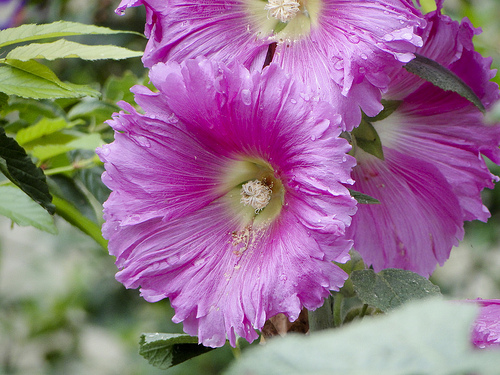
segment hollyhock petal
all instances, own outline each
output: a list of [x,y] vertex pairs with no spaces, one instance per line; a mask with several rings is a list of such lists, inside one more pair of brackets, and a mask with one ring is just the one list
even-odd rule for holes
[[248,68],[261,70],[271,59],[320,94],[321,98],[330,102],[341,117],[343,129],[350,130],[358,125],[361,117],[360,107],[367,115],[374,116],[382,109],[380,102],[381,91],[386,89],[392,72],[413,58],[415,48],[422,45],[421,38],[415,33],[415,29],[425,24],[418,10],[407,0],[360,1],[332,0],[313,0],[300,3],[300,11],[291,15],[287,22],[281,22],[266,10],[266,2],[259,0],[199,0],[195,1],[175,0],[143,0],[139,2],[122,1],[119,12],[130,6],[145,5],[147,14],[146,35],[149,39],[143,59],[145,66],[152,67],[156,62],[179,61],[204,56],[228,63],[240,61]]
[[376,272],[388,267],[408,269],[427,277],[437,264],[443,264],[448,257],[450,248],[463,238],[462,216],[457,199],[453,193],[450,185],[443,177],[436,167],[406,154],[389,148],[384,149],[385,161],[363,152],[357,153],[358,164],[353,171],[353,177],[356,182],[353,189],[369,195],[379,200],[381,204],[360,205],[349,230],[354,235],[355,247],[361,254],[365,262],[373,265]]
[[[393,267],[405,268],[427,276],[434,270],[436,263],[442,264],[448,257],[451,249],[462,236],[464,220],[485,220],[491,215],[481,201],[481,191],[485,188],[493,188],[493,181],[499,180],[490,173],[484,160],[483,155],[500,164],[500,126],[485,125],[482,113],[470,102],[454,92],[447,92],[414,76],[402,69],[393,79],[385,98],[391,100],[400,100],[402,104],[386,119],[372,123],[383,145],[385,160],[374,160],[367,169],[356,154],[359,164],[354,171],[356,182],[354,189],[381,199],[381,205],[367,208],[360,208],[350,230],[354,238],[356,249],[378,269]],[[489,81],[495,73],[489,69],[491,61],[472,50],[472,38],[477,32],[468,21],[456,22],[436,11],[426,16],[429,27],[421,32],[425,44],[417,52],[446,66],[471,86],[487,108],[499,99],[498,85]],[[415,166],[430,175],[427,185],[420,184],[408,195],[418,197],[422,202],[417,204],[400,192],[407,190],[408,177],[414,173]],[[420,218],[423,229],[419,246],[415,246],[415,231],[407,225]],[[378,215],[384,218],[383,222],[378,221],[376,229],[366,227],[369,221],[378,219]],[[398,238],[406,254],[402,259],[393,239]],[[441,231],[435,231],[422,221],[441,227]],[[402,154],[412,162],[403,164]],[[400,163],[397,172],[394,168],[394,163]],[[432,207],[422,208],[432,202]],[[376,244],[371,238],[379,238]],[[402,166],[409,169],[405,174]],[[372,176],[378,176],[374,181]]]
[[[356,161],[349,155],[350,145],[340,135],[339,120],[331,106],[309,96],[308,89],[288,76],[274,63],[262,73],[248,70],[240,65],[227,66],[202,58],[181,63],[157,64],[151,70],[150,77],[158,92],[139,86],[133,87],[136,101],[144,111],[143,115],[122,102],[125,112],[116,113],[109,123],[115,130],[115,141],[97,150],[107,169],[102,179],[113,192],[104,206],[103,234],[109,241],[109,250],[119,268],[116,278],[128,288],[140,288],[142,296],[151,303],[168,297],[175,311],[174,322],[182,322],[186,333],[198,335],[200,344],[216,347],[224,345],[227,338],[234,347],[237,335],[251,341],[258,337],[257,332],[271,316],[282,313],[292,320],[296,320],[302,308],[314,309],[321,306],[325,297],[342,286],[347,276],[333,261],[346,262],[352,242],[344,235],[357,206],[344,185],[352,183],[350,173]],[[256,193],[264,204],[257,206],[245,194]]]
[[474,322],[472,334],[472,341],[474,345],[480,348],[493,347],[500,348],[500,300],[485,300],[480,299],[473,301],[481,306],[479,315]]

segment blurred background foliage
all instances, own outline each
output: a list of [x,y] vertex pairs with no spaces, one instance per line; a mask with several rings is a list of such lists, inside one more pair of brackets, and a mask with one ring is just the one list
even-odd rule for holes
[[[206,354],[165,371],[152,367],[138,353],[138,343],[141,332],[182,332],[182,327],[171,322],[173,312],[166,300],[151,305],[140,298],[137,290],[127,290],[113,278],[116,271],[113,258],[94,241],[60,218],[56,220],[59,234],[53,235],[28,227],[16,227],[6,218],[0,216],[0,374],[93,374],[97,375],[174,374],[219,374],[233,358],[232,350],[226,347]],[[484,199],[493,216],[488,223],[467,223],[466,238],[461,245],[453,250],[450,260],[433,275],[432,279],[450,298],[500,298],[500,231],[500,187],[484,192]],[[139,58],[125,60],[89,62],[77,59],[65,59],[47,63],[61,79],[80,84],[90,84],[105,94],[102,100],[85,99],[80,103],[58,101],[57,108],[68,109],[73,119],[81,120],[78,126],[97,133],[107,142],[112,141],[112,131],[103,123],[117,108],[115,103],[119,100],[133,101],[127,87],[138,82],[147,82],[147,73]],[[74,21],[143,33],[145,14],[143,7],[129,9],[124,16],[118,16],[113,12],[120,2],[116,0],[60,0],[50,1],[26,1],[16,19],[17,23],[47,23],[59,20]],[[484,56],[493,56],[493,67],[498,68],[500,63],[500,2],[496,0],[445,0],[445,13],[458,20],[467,15],[476,27],[481,26],[484,33],[474,38],[477,48]],[[89,202],[90,207],[98,208],[109,192],[94,183],[103,169],[97,162],[90,167],[72,168],[70,176],[91,191],[98,202]],[[83,38],[85,43],[114,44],[136,50],[143,50],[147,40],[137,35],[122,34]],[[29,121],[31,108],[27,101],[20,101],[18,108],[20,120]],[[73,163],[93,156],[77,149],[64,156]],[[96,223],[102,222],[98,210],[89,210],[87,216]],[[500,105],[489,115],[492,122],[500,121]],[[55,176],[53,181],[63,187],[68,175],[63,174]],[[432,10],[433,0],[421,0],[424,10]],[[500,168],[492,165],[492,172],[500,176]],[[56,111],[49,103],[44,103],[51,108],[48,113]],[[16,126],[26,126],[18,121]],[[57,164],[46,167],[57,168]]]

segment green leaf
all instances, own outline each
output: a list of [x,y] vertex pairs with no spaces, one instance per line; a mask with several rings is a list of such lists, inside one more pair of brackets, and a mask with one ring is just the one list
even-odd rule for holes
[[35,40],[73,35],[104,34],[112,34],[129,33],[139,35],[143,35],[132,31],[125,31],[113,30],[108,28],[91,25],[87,25],[75,22],[61,21],[48,24],[37,25],[35,24],[28,24],[13,28],[6,29],[0,31],[0,47],[6,46],[12,44]]
[[167,369],[196,356],[206,353],[213,349],[198,344],[198,338],[184,334],[147,333],[145,333],[141,336],[139,354],[143,356],[152,365],[161,369]]
[[100,226],[94,222],[83,215],[78,208],[64,199],[54,195],[53,197],[53,201],[56,207],[56,213],[70,223],[88,235],[96,241],[103,249],[107,250],[107,240],[102,237],[101,230]]
[[98,221],[95,210],[87,197],[78,184],[74,179],[61,174],[50,176],[49,175],[47,180],[52,194],[58,196],[78,209],[81,214],[88,219],[97,224]]
[[450,70],[431,59],[415,53],[416,57],[404,66],[407,71],[416,75],[438,87],[446,91],[452,91],[467,99],[477,107],[480,111],[485,112],[485,109],[481,101],[471,88],[463,80]]
[[6,66],[0,66],[0,91],[8,95],[16,95],[26,98],[43,99],[68,98],[88,96],[92,96],[96,97],[100,95],[99,91],[94,90],[87,86],[74,84],[60,81],[54,73],[44,65],[32,60],[25,62],[17,60],[5,60]]
[[9,52],[6,57],[8,59],[15,59],[23,61],[27,61],[31,59],[42,59],[53,60],[61,58],[80,58],[86,60],[91,60],[112,59],[117,60],[142,56],[144,52],[130,50],[122,47],[110,45],[86,45],[61,39],[51,43],[35,43],[24,46],[17,47]]
[[25,151],[15,140],[7,136],[2,128],[0,128],[0,169],[6,177],[19,187],[35,201],[43,207],[50,213],[53,214],[55,209],[54,205],[51,203],[52,199],[48,189],[45,176],[41,169],[37,168]]
[[0,92],[0,111],[4,109],[8,104],[9,96],[2,92]]
[[42,118],[39,122],[29,127],[22,129],[17,133],[16,138],[17,142],[21,145],[23,145],[27,143],[38,139],[47,135],[52,134],[60,130],[67,128],[70,124],[63,118],[58,118],[54,119],[48,118]]
[[101,123],[106,120],[110,119],[112,114],[120,109],[117,105],[101,101],[97,99],[93,99],[87,100],[83,100],[71,108],[68,113],[68,117],[73,120],[73,119],[84,118],[90,118],[94,116],[96,123]]
[[472,323],[477,314],[477,306],[447,302],[437,299],[413,302],[396,311],[352,323],[340,329],[327,330],[306,336],[296,336],[290,335],[284,338],[272,340],[265,345],[248,350],[227,370],[225,374],[280,375],[311,374],[370,375],[449,375],[468,374],[497,375],[500,362],[500,350],[475,350],[470,343],[470,332]]
[[77,171],[78,178],[92,195],[96,198],[96,200],[102,204],[109,198],[110,191],[102,181],[101,176],[104,171],[104,167],[102,165],[91,168],[81,169]]
[[351,196],[360,204],[380,204],[380,201],[375,198],[357,191],[350,189],[348,189],[350,193]]
[[0,186],[0,214],[4,215],[20,226],[32,226],[39,229],[53,234],[57,233],[53,218],[50,214],[18,188],[11,186]]
[[370,122],[363,118],[361,121],[360,125],[351,132],[351,136],[355,139],[355,147],[358,147],[384,161],[384,156],[381,141],[377,132],[373,126]]
[[433,284],[427,279],[417,274],[410,271],[398,269],[386,269],[377,274],[372,270],[364,270],[354,271],[351,275],[350,279],[358,296],[364,303],[369,304],[385,312],[395,308],[411,300],[426,298],[432,296],[440,295],[440,291],[439,287]]
[[126,71],[122,77],[110,76],[106,81],[104,87],[104,93],[103,95],[105,99],[115,103],[121,100],[123,100],[129,103],[134,103],[134,94],[130,90],[131,87],[137,84],[141,83],[138,77],[130,71]]

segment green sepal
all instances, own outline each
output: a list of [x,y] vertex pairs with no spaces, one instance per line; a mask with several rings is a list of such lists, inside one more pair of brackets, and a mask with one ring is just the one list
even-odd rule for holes
[[409,62],[404,66],[407,71],[414,74],[440,88],[446,91],[452,91],[458,94],[473,103],[480,111],[485,112],[484,106],[479,98],[469,86],[463,80],[450,70],[433,60],[419,54],[415,54],[415,58]]
[[354,138],[354,147],[358,147],[370,154],[373,155],[382,160],[384,160],[383,150],[380,138],[377,132],[373,126],[370,122],[363,118],[361,121],[360,125],[351,132],[351,137]]

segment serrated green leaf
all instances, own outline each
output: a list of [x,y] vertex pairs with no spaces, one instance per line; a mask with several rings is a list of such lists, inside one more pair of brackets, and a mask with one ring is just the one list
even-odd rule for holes
[[54,119],[48,118],[42,118],[39,122],[29,127],[23,129],[18,132],[16,136],[16,140],[21,146],[27,143],[66,128],[69,127],[69,123],[63,118],[58,118]]
[[380,204],[380,201],[375,198],[368,195],[352,189],[348,189],[350,193],[351,196],[360,204]]
[[355,139],[355,146],[360,148],[366,152],[373,155],[382,160],[384,160],[383,150],[380,138],[377,132],[373,126],[370,122],[363,118],[361,121],[360,125],[351,132],[351,136]]
[[49,213],[54,214],[55,206],[51,203],[52,199],[47,186],[45,176],[41,169],[37,168],[25,151],[15,140],[7,136],[3,128],[0,128],[0,169],[8,179],[18,186],[36,202],[46,209]]
[[86,45],[61,39],[51,43],[35,43],[24,46],[17,47],[9,52],[6,57],[8,59],[16,59],[22,61],[27,61],[31,59],[42,59],[53,60],[61,58],[80,58],[86,60],[93,60],[110,59],[117,60],[143,56],[143,52],[130,50],[122,47],[110,45]]
[[32,226],[39,229],[53,234],[57,233],[53,218],[50,214],[18,188],[11,186],[0,186],[0,214],[10,218],[12,221],[21,226]]
[[470,332],[472,323],[477,314],[477,306],[446,302],[438,299],[414,302],[388,314],[378,316],[351,323],[341,329],[326,330],[307,336],[290,335],[284,338],[270,341],[266,345],[248,350],[224,373],[228,375],[252,374],[257,375],[333,374],[352,375],[449,375],[468,374],[497,375],[500,363],[500,350],[474,350],[470,342]]
[[15,95],[26,98],[42,99],[69,98],[88,96],[92,96],[96,97],[100,95],[99,91],[94,90],[87,86],[74,84],[60,81],[54,73],[44,65],[32,60],[25,62],[17,60],[5,60],[6,66],[0,66],[0,91],[8,95]]
[[373,270],[366,270],[354,271],[350,277],[358,297],[365,303],[373,306],[385,312],[395,308],[411,300],[427,298],[433,296],[440,295],[440,291],[439,287],[433,284],[427,279],[417,274],[410,271],[398,269],[386,269],[376,274]]
[[147,333],[141,335],[139,354],[143,356],[152,365],[161,369],[167,369],[196,356],[206,353],[212,349],[198,344],[198,338],[184,334]]
[[106,34],[114,34],[127,33],[139,35],[143,35],[136,32],[128,31],[113,30],[106,27],[101,27],[92,25],[88,25],[75,22],[62,21],[58,21],[48,24],[43,24],[39,25],[35,24],[28,24],[13,28],[6,29],[0,31],[0,47],[6,46],[12,44],[35,40],[73,35]]
[[463,80],[450,70],[433,60],[419,54],[415,54],[415,58],[405,65],[406,70],[416,75],[438,87],[446,91],[452,91],[467,99],[477,107],[480,111],[485,112],[485,109],[481,101],[471,88]]

